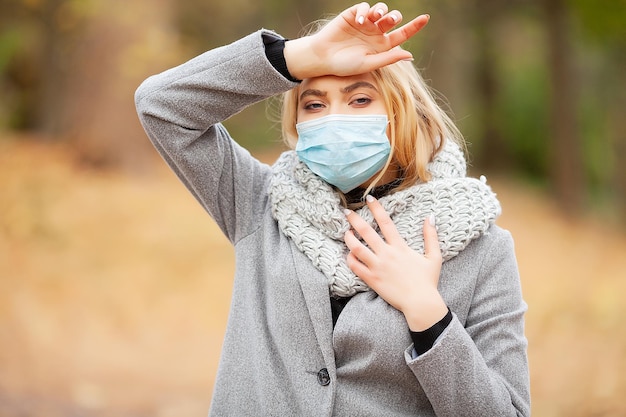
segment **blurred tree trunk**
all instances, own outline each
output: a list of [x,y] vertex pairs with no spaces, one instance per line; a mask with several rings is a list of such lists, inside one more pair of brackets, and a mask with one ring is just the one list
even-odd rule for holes
[[[614,157],[616,163],[613,183],[615,191],[615,202],[619,215],[619,219],[626,227],[626,119],[623,114],[624,108],[626,108],[626,92],[624,88],[626,85],[626,72],[622,70],[626,67],[626,58],[623,53],[626,47],[626,43],[622,43],[623,47],[617,47],[617,51],[615,62],[617,70],[617,84],[623,87],[616,90],[617,97],[610,107],[611,114],[608,119],[612,121],[610,132],[612,137]],[[622,68],[621,72],[618,68]]]
[[[465,17],[468,12],[468,4],[451,0],[443,0],[432,4],[425,10],[420,10],[419,13],[426,12],[433,14],[431,20],[427,26],[417,37],[421,43],[419,48],[413,50],[417,63],[417,68],[423,68],[422,73],[423,77],[435,92],[440,104],[458,124],[467,114],[474,115],[473,104],[474,86],[472,82],[467,81],[473,77],[475,46],[472,42],[472,28]],[[462,132],[467,135],[467,131]]]
[[476,98],[478,105],[480,133],[480,150],[476,156],[476,164],[486,170],[495,171],[510,168],[512,163],[512,158],[501,131],[502,121],[502,115],[499,104],[499,85],[497,63],[497,23],[501,20],[503,12],[500,0],[474,0],[473,6],[470,11],[471,23],[474,28],[477,43],[475,64]]
[[68,58],[69,40],[60,27],[59,22],[55,19],[64,0],[46,0],[42,4],[37,17],[41,25],[43,46],[41,50],[41,59],[40,64],[42,69],[39,73],[40,77],[39,83],[40,89],[34,110],[35,118],[34,123],[45,137],[53,138],[63,131],[64,119],[62,110],[64,106],[64,88],[68,75],[66,71]]
[[[179,51],[174,32],[170,30],[171,0],[141,0],[130,2],[119,0],[97,0],[98,12],[89,18],[88,26],[75,52],[75,59],[72,66],[72,77],[67,87],[68,103],[64,110],[69,121],[66,134],[84,163],[93,166],[117,166],[129,171],[141,171],[148,167],[154,157],[155,153],[138,121],[134,105],[133,93],[143,79],[150,75],[159,72],[180,61]],[[146,23],[138,25],[133,17],[140,16]]]
[[582,209],[586,188],[584,170],[576,111],[576,82],[573,72],[570,22],[567,5],[564,0],[542,0],[542,5],[544,12],[548,49],[548,60],[551,85],[550,97],[551,139],[550,178],[558,203],[567,214],[574,214]]
[[65,69],[67,65],[67,48],[72,35],[72,27],[60,25],[57,15],[65,0],[42,0],[35,2],[0,1],[0,88],[3,88],[1,99],[7,100],[2,104],[2,110],[7,111],[0,123],[7,123],[9,128],[36,131],[40,138],[53,138],[62,128],[62,114],[64,91]]

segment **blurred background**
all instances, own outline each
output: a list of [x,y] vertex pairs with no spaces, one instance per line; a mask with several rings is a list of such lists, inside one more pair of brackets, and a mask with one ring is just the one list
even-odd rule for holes
[[[232,250],[212,221],[167,168],[150,145],[136,118],[132,93],[144,78],[265,26],[293,39],[309,21],[339,12],[353,3],[341,0],[232,0],[225,2],[190,0],[0,0],[0,416],[186,416],[207,415],[228,308],[233,270]],[[626,117],[626,0],[422,0],[389,2],[408,18],[427,12],[432,16],[427,27],[404,47],[413,51],[415,62],[458,124],[469,143],[472,176],[486,174],[504,206],[500,224],[513,232],[528,309],[527,322],[534,416],[626,416],[626,325]],[[261,102],[226,122],[233,136],[269,164],[281,149],[279,131],[268,119],[272,106]]]

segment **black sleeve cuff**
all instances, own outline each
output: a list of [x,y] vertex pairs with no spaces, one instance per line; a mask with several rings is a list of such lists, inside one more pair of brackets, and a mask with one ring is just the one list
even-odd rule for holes
[[417,332],[410,331],[411,336],[414,346],[414,348],[418,356],[421,355],[431,349],[437,339],[451,322],[453,317],[449,307],[447,314],[438,322],[426,330],[425,331]]
[[301,80],[296,79],[289,73],[283,53],[286,39],[263,35],[263,40],[265,47],[265,53],[268,60],[277,71],[287,79],[293,82],[300,82]]

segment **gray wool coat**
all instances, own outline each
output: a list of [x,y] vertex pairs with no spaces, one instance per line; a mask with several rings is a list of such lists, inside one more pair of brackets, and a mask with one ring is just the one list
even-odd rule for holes
[[527,307],[523,300],[512,238],[508,232],[494,225],[488,234],[473,241],[463,252],[443,265],[439,290],[453,313],[453,320],[429,351],[413,359],[410,334],[404,316],[371,291],[358,294],[347,304],[333,329],[327,280],[280,230],[272,216],[267,187],[272,171],[234,142],[220,122],[253,103],[293,88],[295,84],[282,77],[265,58],[263,37],[278,36],[263,29],[227,46],[211,50],[181,65],[147,79],[136,91],[136,107],[143,126],[157,150],[216,222],[235,248],[236,266],[231,306],[210,412],[213,416],[496,416],[527,416],[530,412],[529,376],[523,318]]

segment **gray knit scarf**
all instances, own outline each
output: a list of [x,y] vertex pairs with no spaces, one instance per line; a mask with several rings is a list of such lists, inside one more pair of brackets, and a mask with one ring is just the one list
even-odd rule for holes
[[[464,249],[471,241],[486,233],[501,211],[499,202],[484,178],[478,179],[466,177],[466,163],[462,152],[456,144],[448,142],[429,165],[432,180],[382,197],[379,201],[391,217],[400,234],[411,248],[423,254],[424,248],[422,229],[424,219],[433,213],[436,218],[438,236],[444,262],[451,259]],[[331,295],[348,298],[358,292],[370,290],[368,286],[351,271],[346,262],[347,248],[344,242],[344,233],[351,228],[344,214],[339,197],[330,185],[314,174],[299,159],[294,151],[287,151],[281,155],[274,165],[269,191],[272,205],[272,213],[282,232],[294,242],[297,248],[311,260],[314,266],[327,277]],[[355,211],[377,230],[377,226],[369,209],[365,206]]]

